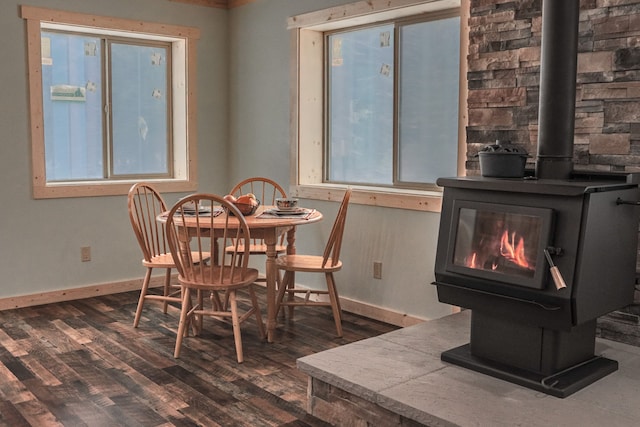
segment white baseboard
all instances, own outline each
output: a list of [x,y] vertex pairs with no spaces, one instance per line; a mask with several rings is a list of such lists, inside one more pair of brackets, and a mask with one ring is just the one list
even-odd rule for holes
[[[77,288],[60,290],[5,298],[0,298],[0,311],[4,310],[41,305],[51,303],[62,302],[98,296],[137,290],[141,289],[142,283],[142,279],[136,279],[119,282],[113,282]],[[151,287],[162,286],[164,282],[164,276],[152,277],[150,284]]]
[[[0,311],[4,310],[34,306],[52,303],[62,302],[130,291],[139,290],[142,284],[142,279],[134,279],[125,281],[100,284],[78,288],[60,290],[28,295],[0,298]],[[424,319],[398,312],[385,308],[342,297],[340,297],[341,307],[345,311],[397,326],[404,327],[423,322],[429,319]],[[164,276],[152,277],[150,287],[162,286],[164,282]],[[258,285],[265,286],[262,282]]]
[[[405,327],[424,322],[429,319],[421,318],[402,313],[378,306],[347,298],[340,296],[340,302],[342,310],[348,312],[379,321],[401,327]],[[312,294],[310,297],[311,300],[328,302],[328,295],[324,294]],[[308,289],[307,287],[300,285],[296,285],[300,289]]]
[[429,320],[394,311],[383,307],[376,306],[358,301],[352,300],[346,298],[340,297],[341,308],[345,311],[360,315],[364,317],[401,327],[411,326]]

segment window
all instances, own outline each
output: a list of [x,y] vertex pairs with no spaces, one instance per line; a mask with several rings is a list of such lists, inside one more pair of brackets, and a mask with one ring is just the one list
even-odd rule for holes
[[186,94],[193,89],[194,77],[189,75],[196,67],[190,67],[198,33],[197,29],[60,12],[22,6],[22,15],[27,21],[30,98],[32,132],[33,192],[35,198],[88,196],[126,194],[132,183],[140,180],[153,181],[161,191],[190,191],[195,189],[195,114],[186,114],[194,102]]
[[455,16],[410,23],[395,22],[327,35],[327,70],[326,119],[327,181],[383,186],[410,186],[433,185],[439,176],[455,176],[457,172],[459,57],[459,35],[460,21],[456,11]]
[[[292,179],[296,184],[294,193],[301,197],[331,199],[332,189],[347,185],[354,186],[356,198],[361,203],[420,210],[440,211],[440,193],[435,183],[437,177],[458,175],[464,168],[464,122],[466,90],[461,83],[466,65],[464,50],[466,39],[460,37],[465,31],[459,1],[432,1],[401,7],[404,2],[397,0],[389,2],[361,2],[293,17],[288,23],[294,29],[295,61],[292,70],[297,78],[292,99],[297,101],[292,110],[292,136],[297,141]],[[369,13],[363,13],[363,8],[370,8]]]

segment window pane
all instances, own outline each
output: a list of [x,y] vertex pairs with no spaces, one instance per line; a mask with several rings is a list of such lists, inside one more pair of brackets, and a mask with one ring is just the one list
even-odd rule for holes
[[111,92],[113,167],[113,175],[153,174],[158,175],[169,175],[168,147],[167,78],[167,49],[161,47],[111,43]]
[[393,25],[386,25],[332,35],[328,37],[328,143],[329,160],[328,179],[332,181],[389,185],[393,183],[393,113],[394,79]]
[[102,92],[100,39],[86,36],[46,32],[42,32],[42,71],[43,105],[46,169],[47,181],[82,180],[99,179],[103,177],[102,118]]
[[458,17],[412,24],[401,27],[399,39],[399,97],[399,180],[403,182],[426,183],[434,183],[439,176],[457,176],[459,67],[459,41],[460,21]]

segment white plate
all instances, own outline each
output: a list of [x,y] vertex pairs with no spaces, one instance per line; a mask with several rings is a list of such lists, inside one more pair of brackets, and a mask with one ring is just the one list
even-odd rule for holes
[[[196,211],[193,208],[193,206],[183,206],[183,211],[185,215],[195,215]],[[199,206],[198,213],[202,215],[206,215],[212,213],[211,207],[207,207]],[[214,209],[213,214],[216,216],[223,212],[222,208],[218,206],[217,205]]]
[[304,208],[298,207],[299,208],[285,210],[281,210],[276,208],[268,210],[267,212],[272,214],[279,215],[300,215],[305,214],[309,212],[309,210]]
[[[194,213],[196,210],[196,206],[194,202],[187,202],[182,206],[182,210],[185,212],[189,212]],[[198,205],[197,207],[198,212],[202,213],[203,212],[210,212],[212,208]]]
[[[201,207],[198,209],[198,213],[210,213],[211,211],[211,209],[209,208],[205,208]],[[183,207],[183,211],[186,213],[196,214],[195,213],[195,209],[187,208],[188,207]]]

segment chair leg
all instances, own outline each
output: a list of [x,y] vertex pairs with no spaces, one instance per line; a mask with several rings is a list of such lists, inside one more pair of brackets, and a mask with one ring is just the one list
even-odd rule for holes
[[339,337],[343,337],[343,332],[341,322],[341,309],[338,295],[337,290],[334,279],[332,273],[325,273],[329,295],[332,310],[338,338]]
[[229,300],[232,322],[235,345],[238,363],[243,363],[243,358],[242,341],[241,334],[240,325],[237,308],[236,291],[234,290],[228,290]]
[[[210,291],[210,298],[214,311],[221,311],[226,309],[225,305],[224,306],[217,291]],[[225,298],[225,303],[226,305],[226,296]]]
[[145,298],[147,294],[151,277],[152,272],[153,268],[147,268],[147,270],[143,282],[136,312],[134,319],[133,325],[136,329],[138,326],[144,304]]
[[181,345],[188,325],[188,312],[191,310],[190,303],[191,298],[190,293],[190,289],[185,287],[183,290],[183,297],[181,307],[181,311],[178,329],[176,339],[176,343],[174,353],[174,358],[179,358],[181,349]]
[[252,285],[248,287],[249,292],[257,324],[259,331],[261,337],[266,338],[266,333],[265,328],[262,319],[261,313],[257,298]]
[[224,302],[221,307],[221,310],[225,311],[228,309],[229,305],[229,292],[227,291],[225,291],[224,300]]
[[[184,335],[185,337],[189,335],[189,330],[190,328],[194,336],[199,336],[201,331],[199,328],[198,322],[193,320],[196,315],[192,312],[198,308],[203,308],[196,305],[195,308],[192,303],[191,295],[190,293],[187,305],[188,305],[187,318],[187,324],[185,328]],[[198,290],[196,295],[202,291]],[[182,292],[184,293],[184,289]]]
[[[289,276],[287,283],[287,288],[290,289],[294,289],[295,287],[295,272],[291,271],[286,272]],[[288,315],[290,319],[293,319],[294,313],[294,308],[296,308],[292,305],[288,305]],[[295,298],[295,292],[288,292],[287,294],[287,298],[289,302],[293,302]]]
[[282,308],[282,304],[284,296],[285,293],[288,286],[288,281],[290,276],[288,271],[285,271],[284,276],[277,290],[276,301],[276,315],[279,313]]
[[[165,275],[164,288],[164,296],[167,297],[171,294],[171,288],[170,284],[171,280],[171,269],[167,267]],[[163,303],[163,313],[166,314],[168,309],[168,302],[166,299]]]
[[[194,314],[194,316],[197,316],[196,321],[196,331],[197,331],[195,335],[200,335],[200,333],[203,329],[203,325],[204,315],[202,314]],[[197,301],[196,305],[200,310],[204,310],[204,300],[203,291],[201,290],[197,290]]]
[[[281,273],[279,269],[277,269],[276,280],[276,295],[278,295],[280,289],[283,285],[283,279]],[[279,309],[276,313],[276,317],[283,317],[284,319],[285,315],[284,311],[283,309],[281,313]]]

